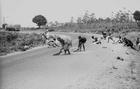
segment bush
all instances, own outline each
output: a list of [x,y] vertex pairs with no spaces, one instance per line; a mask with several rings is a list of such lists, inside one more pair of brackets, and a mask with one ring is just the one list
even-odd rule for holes
[[18,36],[17,34],[8,34],[7,37],[6,37],[8,42],[9,42],[16,39]]

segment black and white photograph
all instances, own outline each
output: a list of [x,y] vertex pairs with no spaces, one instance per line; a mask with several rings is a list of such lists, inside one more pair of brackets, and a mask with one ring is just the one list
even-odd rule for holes
[[0,0],[0,89],[140,89],[140,0]]

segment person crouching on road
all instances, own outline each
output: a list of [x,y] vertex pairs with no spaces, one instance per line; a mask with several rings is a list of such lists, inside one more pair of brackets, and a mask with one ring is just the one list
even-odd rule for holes
[[60,43],[61,44],[61,48],[59,52],[53,55],[60,55],[64,49],[64,53],[67,54],[72,54],[70,52],[70,48],[72,45],[72,40],[71,39],[67,37],[62,37],[64,38],[60,37],[57,37],[57,39]]
[[115,42],[113,39],[112,33],[110,32],[108,32],[108,44],[110,40],[112,40],[114,44]]
[[94,40],[92,42],[94,43],[98,41],[98,38],[93,36],[91,38]]
[[136,41],[136,46],[138,49],[139,52],[140,48],[140,38],[137,38]]
[[123,38],[124,46],[127,46],[132,48],[132,49],[136,50],[134,47],[134,46],[133,42],[125,37]]
[[106,40],[107,34],[103,31],[102,30],[102,35],[104,39],[105,40]]
[[91,38],[94,40],[92,42],[97,44],[101,44],[101,40],[105,38],[100,37],[100,38],[92,36]]
[[120,35],[118,38],[118,41],[114,43],[121,43],[119,44],[123,43],[123,39]]

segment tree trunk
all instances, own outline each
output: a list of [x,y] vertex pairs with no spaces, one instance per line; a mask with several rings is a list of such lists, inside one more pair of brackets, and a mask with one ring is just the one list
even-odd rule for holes
[[40,27],[42,26],[38,25],[38,29],[42,28]]
[[140,21],[137,21],[137,24],[139,28],[140,26]]

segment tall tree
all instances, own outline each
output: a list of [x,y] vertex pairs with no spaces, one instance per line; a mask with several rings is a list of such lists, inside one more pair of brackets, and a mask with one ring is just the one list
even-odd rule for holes
[[77,19],[77,24],[82,24],[82,19],[83,18],[79,17]]
[[89,19],[90,19],[88,11],[86,11],[82,19],[82,21],[84,24],[88,24]]
[[93,23],[96,21],[95,14],[93,13],[91,13],[89,17],[89,19],[88,23],[92,24]]
[[2,1],[0,0],[0,28],[2,25]]
[[82,23],[83,25],[82,18],[80,17],[77,18],[77,23],[80,29],[82,28]]
[[121,10],[117,11],[119,12],[114,13],[116,12],[111,13],[114,14],[113,19],[113,21],[118,22],[128,22],[132,21],[131,17],[132,19],[132,13],[128,10],[125,8]]
[[140,11],[136,10],[133,14],[133,18],[134,18],[138,26],[140,27]]
[[134,18],[136,22],[140,21],[140,11],[136,10],[133,14],[133,18]]
[[42,15],[38,15],[36,16],[31,20],[39,26],[40,29],[40,26],[46,25],[47,21],[47,19]]

